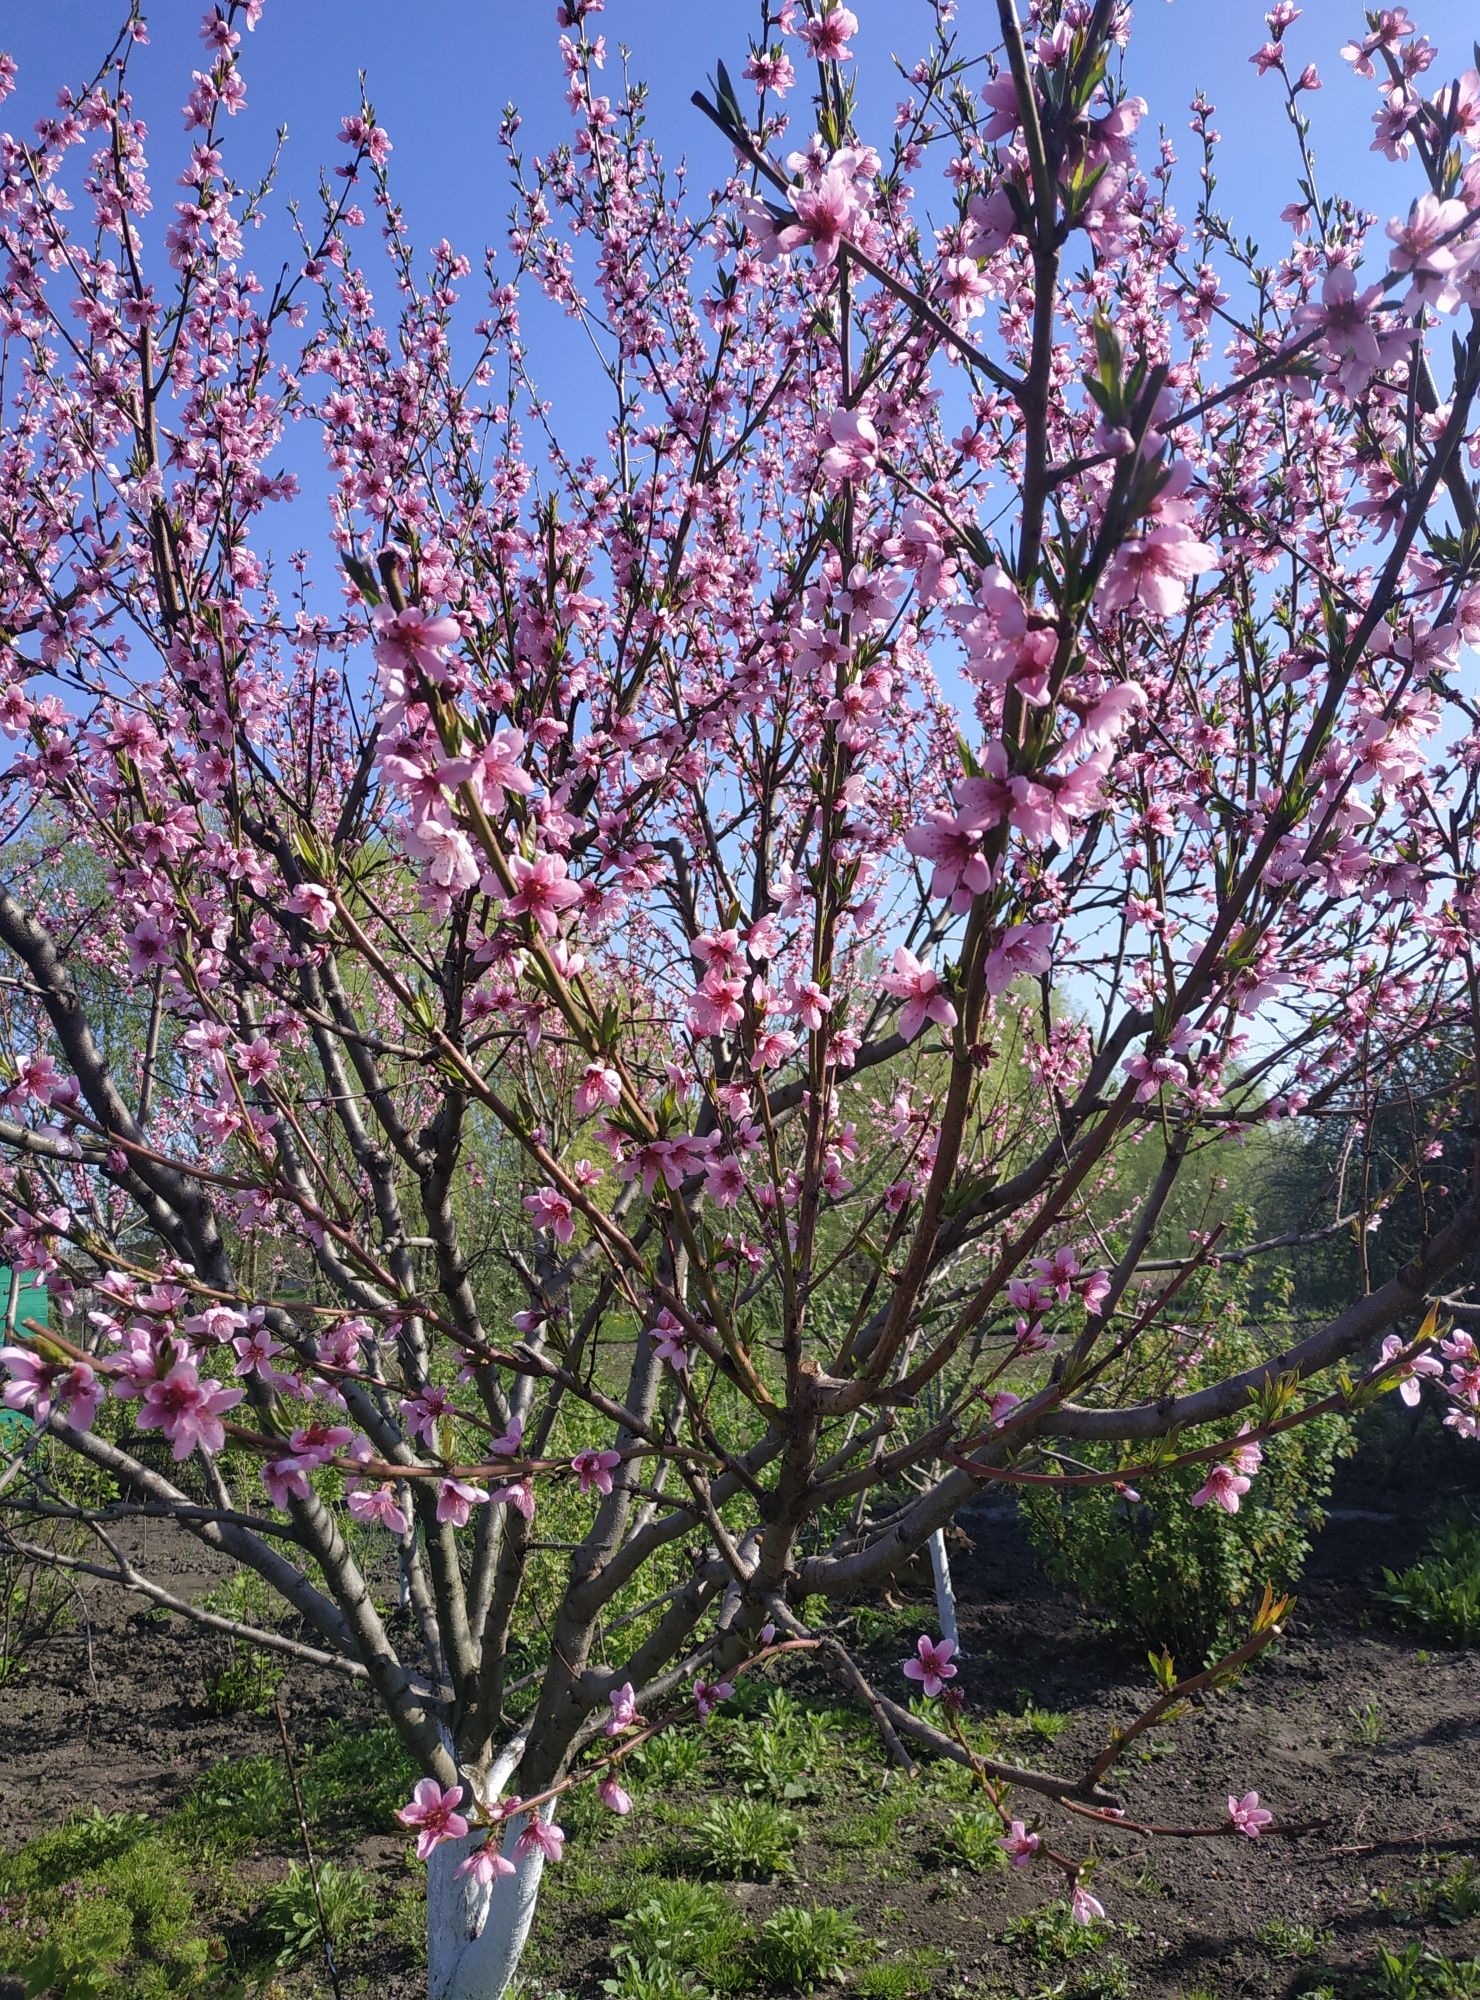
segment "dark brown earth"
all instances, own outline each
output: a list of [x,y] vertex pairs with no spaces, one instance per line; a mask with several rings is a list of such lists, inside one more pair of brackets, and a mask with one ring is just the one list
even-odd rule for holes
[[[281,1739],[273,1715],[211,1714],[204,1683],[223,1663],[227,1643],[102,1582],[81,1579],[67,1624],[27,1656],[27,1674],[0,1692],[0,1842],[10,1848],[56,1823],[59,1807],[157,1813],[169,1808],[202,1771],[225,1758],[279,1752]],[[141,1570],[180,1596],[196,1602],[221,1581],[225,1570],[165,1522],[138,1527],[126,1546]],[[337,1675],[294,1663],[282,1690],[296,1734],[313,1742],[333,1720],[359,1711],[369,1717],[375,1706]]]
[[[1415,1912],[1411,1887],[1480,1853],[1480,1673],[1475,1652],[1428,1649],[1376,1620],[1372,1594],[1382,1568],[1413,1561],[1443,1493],[1377,1487],[1350,1473],[1300,1587],[1298,1607],[1278,1652],[1235,1689],[1152,1734],[1150,1755],[1129,1758],[1119,1780],[1132,1815],[1174,1824],[1217,1820],[1229,1793],[1255,1788],[1281,1820],[1321,1823],[1299,1839],[1163,1841],[1111,1836],[1093,1885],[1112,1918],[1138,1928],[1109,1947],[1128,1963],[1137,2000],[1178,2000],[1195,1991],[1260,2000],[1306,1990],[1311,1969],[1277,1960],[1257,1936],[1273,1917],[1327,1931],[1319,1961],[1338,1970],[1369,1962],[1374,1945],[1423,1938],[1450,1954],[1480,1952],[1480,1921],[1450,1926]],[[164,1811],[209,1764],[279,1749],[275,1719],[208,1713],[204,1680],[220,1659],[208,1635],[140,1612],[139,1600],[87,1585],[79,1621],[37,1649],[24,1680],[0,1692],[0,1844],[13,1847],[75,1807]],[[1145,1660],[1115,1650],[1067,1596],[1043,1580],[1010,1513],[996,1508],[966,1521],[975,1546],[956,1560],[970,1714],[1020,1710],[1023,1696],[1073,1719],[1054,1746],[1015,1744],[1015,1755],[1078,1772],[1115,1722],[1128,1720],[1147,1699]],[[867,1914],[889,1905],[889,1949],[925,1946],[949,1955],[937,1991],[1023,1996],[1080,1990],[1001,1943],[1003,1925],[1045,1898],[1041,1872],[954,1876],[943,1861],[929,1815],[907,1821],[895,1848],[840,1860],[820,1806],[809,1811],[797,1882],[737,1890],[749,1914],[813,1899]],[[611,1968],[612,1933],[562,1900],[538,1933],[538,1991],[594,1996]],[[339,1720],[373,1713],[366,1699],[330,1674],[293,1665],[284,1692],[295,1740],[310,1745]],[[153,1566],[178,1590],[199,1595],[218,1579],[161,1527],[153,1531]],[[404,1957],[352,1967],[355,2000],[409,2000],[419,1985]],[[391,1828],[353,1855],[389,1887],[404,1865]],[[601,1865],[620,1870],[624,1845],[652,1836],[636,1813],[601,1845]],[[898,1641],[869,1661],[881,1684],[897,1687]],[[1376,1714],[1377,1743],[1361,1742],[1357,1717]],[[1060,1818],[1047,1829],[1068,1848],[1075,1834]],[[294,1977],[279,1993],[309,1994],[313,1979]]]

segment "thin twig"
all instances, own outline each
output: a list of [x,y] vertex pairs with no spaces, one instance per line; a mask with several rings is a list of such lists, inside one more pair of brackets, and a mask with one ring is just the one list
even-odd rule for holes
[[290,1741],[280,1695],[276,1690],[273,1697],[273,1706],[279,1729],[286,1767],[293,1795],[300,1834],[317,1914],[326,1969],[336,2000],[344,2000],[329,1927],[321,1894],[317,1866],[313,1850],[300,1786],[292,1755]]

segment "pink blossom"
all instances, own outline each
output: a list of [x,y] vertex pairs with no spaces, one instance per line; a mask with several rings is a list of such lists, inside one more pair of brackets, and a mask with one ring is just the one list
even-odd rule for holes
[[587,1065],[575,1094],[574,1104],[578,1115],[587,1116],[597,1109],[615,1107],[621,1099],[621,1076],[609,1063],[594,1061]]
[[1181,1060],[1165,1051],[1140,1052],[1125,1063],[1126,1074],[1136,1083],[1135,1101],[1145,1103],[1157,1097],[1164,1089],[1181,1087],[1187,1082],[1187,1072]]
[[731,1683],[722,1679],[712,1683],[698,1676],[693,1683],[693,1697],[700,1719],[707,1719],[717,1705],[730,1698],[734,1691]]
[[1191,578],[1219,565],[1216,550],[1198,539],[1182,520],[1161,520],[1140,537],[1130,537],[1120,542],[1100,588],[1100,600],[1105,609],[1139,609],[1155,620],[1166,619],[1180,614],[1186,606]]
[[731,1154],[712,1157],[705,1166],[705,1195],[721,1207],[732,1207],[744,1192],[746,1185],[745,1171],[739,1159]]
[[1383,335],[1377,315],[1385,294],[1379,284],[1357,293],[1355,272],[1349,266],[1336,265],[1324,277],[1320,306],[1304,306],[1295,316],[1294,326],[1303,333],[1319,332],[1318,346],[1335,364],[1335,375],[1348,396],[1357,397],[1364,391],[1375,373],[1393,363],[1403,352],[1407,341]]
[[525,1478],[493,1490],[486,1496],[490,1504],[504,1504],[512,1506],[526,1522],[532,1521],[537,1507],[531,1479]]
[[95,1370],[86,1362],[47,1362],[27,1348],[16,1346],[0,1347],[0,1363],[10,1374],[0,1398],[6,1408],[27,1413],[38,1426],[44,1426],[53,1412],[63,1415],[72,1429],[83,1431],[92,1429],[103,1392]]
[[982,968],[988,993],[999,996],[1020,977],[1036,976],[1048,970],[1052,958],[1054,927],[1051,923],[1015,924],[1004,931],[996,946],[987,955]]
[[535,1229],[548,1229],[558,1243],[569,1243],[574,1235],[575,1217],[573,1205],[561,1192],[552,1186],[547,1186],[523,1198],[523,1204],[530,1214]]
[[614,1775],[609,1774],[598,1783],[598,1796],[601,1802],[607,1809],[620,1816],[624,1816],[632,1810],[632,1799],[619,1783]]
[[446,1478],[439,1483],[436,1516],[438,1521],[459,1528],[467,1525],[473,1506],[490,1504],[490,1495],[485,1490],[454,1478]]
[[1240,1798],[1230,1795],[1228,1799],[1229,1824],[1239,1832],[1249,1838],[1258,1838],[1273,1821],[1274,1815],[1268,1810],[1260,1806],[1258,1792],[1251,1790]]
[[245,1390],[211,1381],[201,1382],[194,1363],[180,1360],[161,1379],[150,1383],[135,1419],[138,1429],[160,1429],[171,1442],[174,1459],[183,1461],[198,1447],[207,1453],[220,1452],[226,1439],[221,1414],[242,1400]]
[[932,1697],[940,1694],[946,1682],[957,1677],[958,1667],[951,1661],[956,1645],[949,1639],[933,1640],[922,1634],[917,1641],[915,1658],[903,1663],[902,1672],[906,1678],[921,1684],[926,1695]]
[[958,325],[964,325],[984,312],[991,288],[974,257],[964,256],[945,257],[941,262],[935,290],[951,320]]
[[517,1871],[514,1864],[501,1854],[496,1835],[487,1839],[453,1871],[458,1878],[470,1877],[479,1888],[487,1888],[500,1877],[514,1875]]
[[640,1722],[632,1683],[628,1682],[610,1692],[608,1697],[612,1712],[604,1727],[604,1733],[609,1736],[619,1735],[638,1726]]
[[396,1817],[406,1827],[419,1829],[415,1851],[419,1860],[425,1861],[442,1841],[462,1839],[469,1831],[468,1821],[456,1811],[464,1796],[464,1788],[458,1784],[444,1789],[435,1779],[428,1777],[420,1780],[414,1788],[411,1803],[396,1811]]
[[797,31],[812,57],[818,61],[847,61],[852,56],[847,44],[858,31],[858,18],[847,6],[831,5],[815,17],[805,19],[798,24]]
[[794,1012],[808,1031],[814,1033],[822,1028],[825,1017],[832,1009],[832,997],[815,982],[811,981],[792,982],[791,993]]
[[539,1852],[548,1862],[557,1863],[561,1860],[566,1835],[563,1830],[554,1822],[547,1822],[535,1812],[515,1842],[515,1854],[523,1857]]
[[1041,1844],[1040,1835],[1028,1831],[1024,1822],[1014,1818],[1010,1823],[1008,1831],[999,1842],[1007,1854],[1012,1866],[1020,1868],[1029,1865]]
[[764,262],[808,245],[814,250],[819,267],[832,266],[842,242],[863,216],[864,210],[854,178],[837,159],[815,176],[785,190],[793,219],[775,215],[763,202],[751,202],[747,209],[748,223],[756,236],[758,252]]
[[560,913],[582,900],[580,885],[567,877],[566,864],[563,856],[547,853],[531,859],[516,855],[510,860],[509,867],[516,891],[506,905],[509,915],[529,915],[544,936],[553,938],[558,930]]
[[769,91],[782,98],[796,83],[795,69],[788,56],[780,48],[769,50],[753,50],[743,70],[744,76],[754,83],[758,94],[764,94]]
[[928,1020],[948,1029],[956,1024],[957,1014],[936,972],[925,965],[903,945],[894,951],[891,968],[882,974],[880,983],[884,991],[904,1001],[899,1018],[899,1031],[906,1041],[913,1039]]
[[398,1502],[395,1487],[387,1482],[372,1488],[356,1487],[348,1493],[346,1505],[351,1516],[363,1522],[376,1522],[396,1536],[407,1534],[409,1523],[407,1516]]
[[336,913],[334,900],[330,891],[320,884],[313,882],[306,882],[297,886],[286,900],[286,908],[303,916],[313,930],[322,934],[331,928]]
[[1249,1434],[1251,1426],[1244,1424],[1239,1435],[1244,1441],[1236,1446],[1230,1461],[1235,1471],[1251,1480],[1260,1470],[1263,1460],[1262,1444]]
[[667,1308],[661,1308],[653,1325],[648,1329],[650,1337],[655,1338],[655,1357],[680,1373],[686,1371],[690,1364],[690,1357],[687,1332]]
[[308,1474],[312,1467],[293,1456],[288,1455],[265,1461],[260,1469],[260,1475],[271,1502],[275,1507],[286,1510],[292,1500],[307,1500],[311,1490]]
[[1389,258],[1391,270],[1409,275],[1410,284],[1401,304],[1412,312],[1428,303],[1444,311],[1455,299],[1453,282],[1462,254],[1455,235],[1469,213],[1464,202],[1456,199],[1443,199],[1427,192],[1415,200],[1405,221],[1392,220],[1386,230],[1394,246]]
[[1241,1498],[1250,1488],[1251,1480],[1228,1465],[1217,1464],[1210,1469],[1205,1482],[1192,1496],[1191,1505],[1199,1507],[1212,1503],[1231,1516],[1239,1511]]
[[965,808],[958,813],[934,809],[924,823],[908,830],[903,843],[909,852],[934,864],[929,892],[932,897],[950,897],[953,910],[964,911],[990,884],[990,871],[981,847],[979,833],[984,821]]
[[879,438],[873,423],[864,412],[840,409],[831,414],[828,427],[832,442],[821,458],[825,479],[832,485],[865,480],[877,467],[879,452]]
[[375,657],[382,666],[397,673],[419,672],[434,682],[445,678],[444,652],[458,643],[462,635],[458,620],[453,615],[430,616],[414,605],[398,612],[383,604],[374,608],[370,619],[376,636]]
[[[1416,1407],[1421,1399],[1421,1377],[1436,1378],[1444,1376],[1443,1363],[1433,1354],[1425,1352],[1413,1355],[1399,1372],[1398,1393],[1402,1401],[1410,1407]],[[1383,1339],[1377,1366],[1386,1367],[1402,1352],[1407,1344],[1399,1335],[1391,1334]]]
[[1085,1927],[1105,1917],[1105,1907],[1077,1881],[1071,1896],[1071,1917],[1073,1922]]
[[439,1385],[428,1384],[413,1397],[402,1399],[399,1406],[402,1418],[409,1421],[414,1435],[430,1448],[435,1446],[437,1429],[440,1424],[456,1414],[455,1405],[450,1391]]
[[484,806],[497,810],[504,806],[507,794],[527,795],[534,790],[534,781],[519,762],[525,751],[525,739],[521,731],[500,728],[473,754],[471,780]]
[[407,851],[414,859],[424,863],[425,878],[433,887],[454,896],[463,894],[477,885],[480,877],[480,868],[468,836],[459,828],[436,816],[429,815],[405,830],[404,839]]
[[601,1494],[610,1495],[613,1489],[612,1471],[621,1464],[621,1455],[617,1450],[587,1448],[576,1454],[571,1461],[572,1470],[577,1473],[581,1494],[588,1494],[594,1487]]
[[319,1465],[331,1463],[339,1452],[348,1450],[353,1451],[355,1434],[351,1427],[344,1425],[328,1425],[315,1422],[294,1428],[289,1438],[289,1449],[304,1465]]
[[1005,248],[1020,228],[1017,212],[1005,187],[998,186],[985,196],[973,195],[968,204],[963,248],[973,258],[988,258]]
[[1099,1316],[1105,1300],[1111,1289],[1111,1277],[1107,1271],[1099,1270],[1087,1276],[1082,1289],[1082,1299],[1085,1312],[1092,1316]]

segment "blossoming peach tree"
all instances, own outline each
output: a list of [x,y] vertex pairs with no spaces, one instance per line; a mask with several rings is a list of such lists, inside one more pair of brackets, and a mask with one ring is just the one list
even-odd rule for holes
[[[1083,1772],[1015,1768],[972,1751],[952,1645],[926,1635],[892,1690],[852,1657],[834,1614],[887,1583],[984,1483],[1134,1481],[1196,1461],[1202,1502],[1236,1510],[1272,1433],[1422,1376],[1458,1431],[1477,1429],[1477,1352],[1442,1302],[1480,1233],[1449,1094],[1414,1113],[1423,1228],[1393,1275],[1247,1372],[1190,1387],[1150,1368],[1187,1281],[1256,1249],[1207,1229],[1165,1254],[1172,1191],[1270,1121],[1365,1120],[1409,1051],[1458,1049],[1456,1093],[1475,1091],[1478,726],[1467,648],[1480,638],[1476,393],[1480,380],[1480,91],[1396,9],[1370,16],[1341,54],[1370,83],[1395,190],[1385,226],[1318,180],[1295,7],[1279,0],[1254,60],[1289,122],[1296,195],[1266,259],[1217,210],[1213,105],[1195,102],[1189,203],[1140,97],[1128,9],[1111,0],[998,1],[993,47],[963,37],[945,0],[886,135],[856,129],[858,22],[846,6],[769,0],[748,56],[697,96],[692,153],[722,185],[705,201],[653,148],[641,90],[597,34],[598,0],[559,8],[572,142],[526,159],[512,111],[500,128],[516,205],[506,244],[477,270],[445,242],[420,258],[390,191],[391,140],[365,102],[278,278],[254,275],[245,239],[271,206],[270,180],[234,178],[225,144],[262,0],[221,0],[207,16],[178,159],[152,181],[128,80],[143,18],[28,136],[0,138],[0,723],[6,732],[1,1206],[8,1263],[47,1275],[51,1321],[9,1316],[5,1401],[34,1424],[5,1480],[12,1541],[49,1513],[87,1528],[72,1564],[174,1604],[128,1539],[131,1518],[162,1515],[278,1592],[298,1624],[256,1636],[372,1689],[423,1774],[402,1815],[429,1864],[429,1983],[436,2000],[489,2000],[512,1979],[571,1786],[624,1813],[632,1752],[783,1654],[833,1670],[875,1718],[885,1755],[971,1763],[1015,1864],[1049,1869],[1093,1917],[1088,1868],[1127,1831],[1260,1836],[1272,1813],[1240,1785],[1196,1827],[1149,1829],[1110,1786],[1124,1743],[1269,1643],[1281,1610],[1269,1599],[1242,1647],[1185,1681],[1165,1659],[1150,1703]],[[525,324],[556,313],[587,335],[605,419],[572,436],[543,394]],[[91,1463],[89,1488],[58,1481],[58,1448]],[[1329,1227],[1374,1223],[1355,1195]]]

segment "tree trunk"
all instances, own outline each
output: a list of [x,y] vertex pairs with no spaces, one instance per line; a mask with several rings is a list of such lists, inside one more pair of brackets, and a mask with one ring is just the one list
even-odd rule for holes
[[928,1544],[934,1582],[938,1624],[941,1636],[950,1641],[959,1658],[960,1652],[958,1622],[944,1529],[938,1527],[930,1537]]
[[504,1852],[516,1867],[513,1876],[500,1876],[490,1887],[479,1887],[470,1877],[456,1878],[455,1870],[482,1841],[481,1831],[458,1841],[439,1844],[428,1861],[427,1879],[428,2000],[502,2000],[517,1970],[534,1915],[545,1862],[540,1850],[517,1858],[513,1852],[523,1817],[505,1835]]

